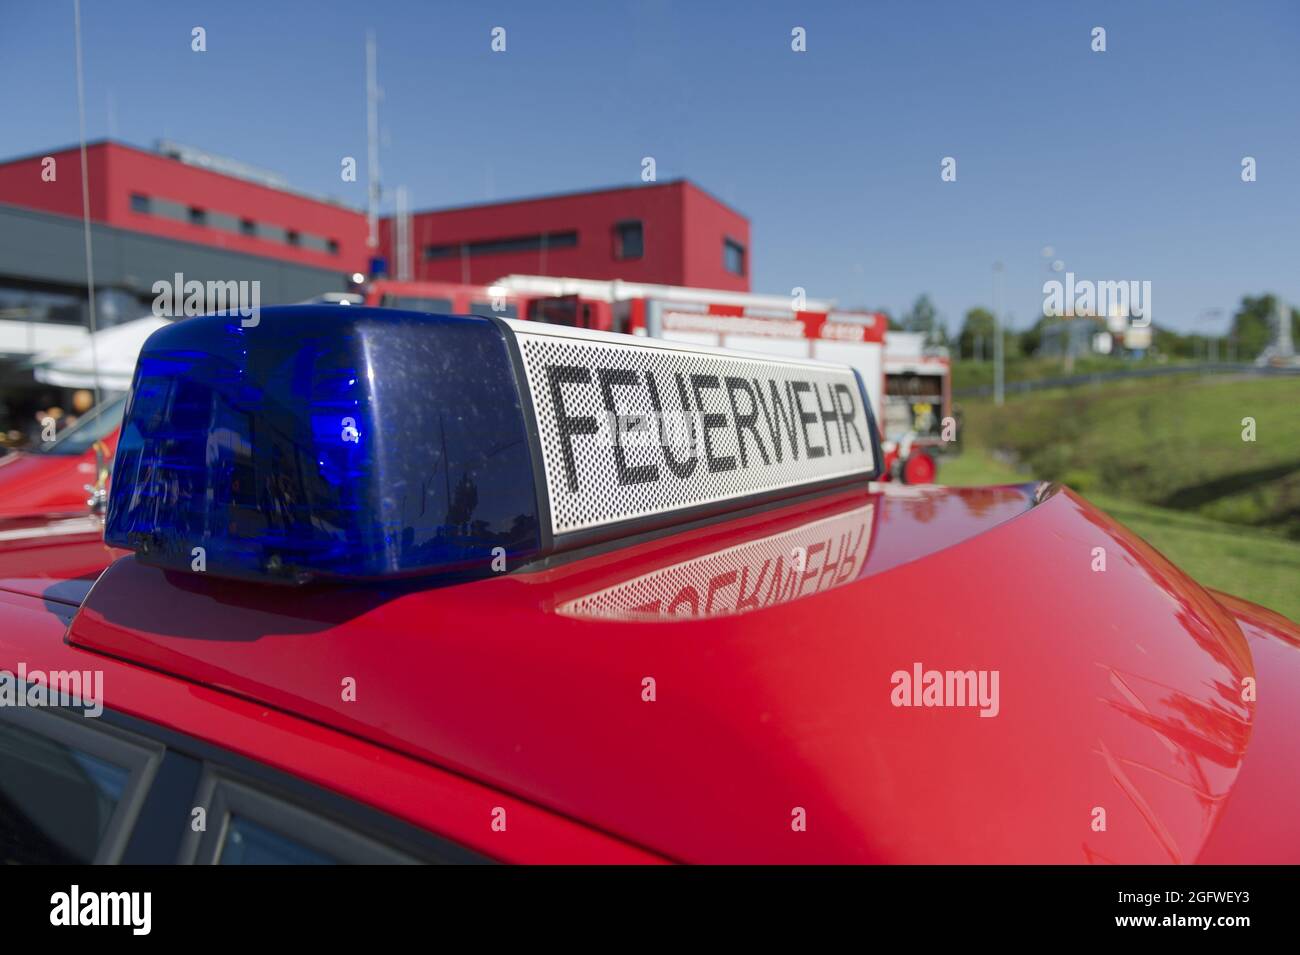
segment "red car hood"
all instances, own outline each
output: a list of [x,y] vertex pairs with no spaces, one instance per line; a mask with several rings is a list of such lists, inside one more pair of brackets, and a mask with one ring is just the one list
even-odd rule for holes
[[84,503],[79,513],[18,517],[0,517],[0,590],[49,599],[77,606],[82,602],[94,581],[107,565],[127,552],[106,546],[103,541],[103,521],[87,512]]
[[85,485],[95,482],[95,458],[93,452],[80,455],[35,454],[23,452],[12,452],[0,458],[0,518],[85,511],[87,496]]
[[[69,629],[72,642],[281,707],[465,773],[682,861],[746,862],[1189,862],[1197,859],[1220,822],[1252,737],[1254,661],[1236,617],[1146,544],[1068,491],[1034,503],[1035,488],[929,489],[872,486],[529,572],[436,588],[285,590],[160,571],[126,557],[101,578]],[[958,698],[967,671],[987,701]],[[357,699],[345,701],[339,687],[354,679]]]

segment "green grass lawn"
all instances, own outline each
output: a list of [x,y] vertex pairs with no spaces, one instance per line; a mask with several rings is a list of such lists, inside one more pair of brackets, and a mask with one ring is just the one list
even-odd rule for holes
[[[1203,585],[1244,597],[1300,622],[1300,543],[1266,530],[1237,526],[1195,514],[1149,505],[1094,490],[1085,493],[1086,498],[1148,542]],[[1031,478],[994,459],[983,449],[968,447],[964,454],[941,458],[937,479],[939,483],[957,486],[1022,482]]]
[[[960,401],[966,446],[1009,451],[1036,478],[1060,481],[1086,493],[1096,492],[1242,525],[1281,531],[1300,540],[1300,377],[1186,376],[1107,383],[1010,397],[1000,409],[985,398]],[[1242,440],[1244,418],[1254,419],[1254,441]]]
[[1011,467],[993,459],[990,454],[981,449],[969,449],[962,454],[940,456],[936,479],[937,483],[952,486],[981,486],[995,484],[1020,483],[1033,480],[1032,476],[1019,473]]
[[[1184,360],[1161,360],[1153,358],[1119,361],[1109,357],[1095,356],[1078,356],[1070,367],[1060,358],[1039,358],[1016,355],[1007,357],[1004,366],[1005,379],[1007,383],[1075,375],[1110,372],[1118,370],[1187,363]],[[994,366],[992,360],[976,361],[969,358],[953,362],[952,387],[959,389],[994,385]]]
[[1088,499],[1151,544],[1201,584],[1239,596],[1278,611],[1294,621],[1300,621],[1300,543],[1265,531],[1235,526],[1196,515],[1132,502],[1099,493],[1089,493]]

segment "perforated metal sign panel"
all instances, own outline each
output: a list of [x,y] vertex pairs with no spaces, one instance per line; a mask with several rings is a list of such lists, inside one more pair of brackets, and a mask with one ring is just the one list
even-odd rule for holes
[[672,342],[510,321],[520,349],[540,444],[553,534],[557,536],[722,502],[744,502],[811,485],[873,474],[876,464],[862,390],[854,371],[848,367],[794,359],[776,359]]

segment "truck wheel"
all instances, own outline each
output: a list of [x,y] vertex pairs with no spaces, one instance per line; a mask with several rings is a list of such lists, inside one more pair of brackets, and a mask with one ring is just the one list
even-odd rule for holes
[[925,452],[917,450],[913,452],[903,464],[903,482],[907,484],[932,484],[938,469],[933,458]]

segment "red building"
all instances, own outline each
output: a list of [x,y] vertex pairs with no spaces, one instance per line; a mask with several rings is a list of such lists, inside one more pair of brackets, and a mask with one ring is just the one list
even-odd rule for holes
[[[411,215],[411,276],[414,280],[483,284],[509,274],[545,275],[749,291],[749,220],[685,179],[674,181],[419,212]],[[381,223],[381,249],[392,275],[399,275],[394,220],[390,216]]]
[[[294,300],[346,287],[347,276],[370,271],[365,214],[358,209],[293,191],[280,178],[235,160],[164,142],[154,152],[105,140],[87,146],[90,211],[96,264],[96,287],[117,298],[124,320],[134,301],[149,302],[153,282],[180,272],[198,280],[259,279],[265,304]],[[414,280],[483,284],[512,273],[749,291],[749,220],[687,180],[673,181],[425,211],[411,216],[410,275]],[[14,239],[0,244],[0,308],[33,290],[76,297],[84,294],[84,257],[81,251],[81,156],[73,147],[0,162],[0,236]],[[395,219],[389,215],[380,222],[381,254],[391,276],[398,276]],[[51,308],[31,319],[76,322],[75,308]]]
[[[381,221],[381,249],[369,249],[364,211],[295,191],[280,177],[240,161],[177,144],[161,143],[152,151],[109,141],[96,141],[86,151],[96,324],[102,329],[149,315],[158,281],[247,282],[264,306],[302,301],[350,289],[354,274],[367,275],[376,253],[387,261],[389,275],[396,275],[395,223],[391,216]],[[681,180],[418,213],[410,221],[411,277],[417,280],[486,285],[510,273],[749,291],[749,221],[689,182]],[[30,356],[82,345],[89,324],[80,149],[71,147],[0,161],[0,383],[0,433],[32,420],[32,412],[60,402],[51,388],[34,381]],[[471,296],[470,310],[483,304]]]
[[[278,182],[260,182],[197,165],[205,156],[178,146],[172,153],[147,151],[114,142],[102,141],[87,145],[91,221],[165,239],[180,241],[342,273],[364,270],[367,258],[365,218],[356,209],[290,191]],[[66,216],[82,216],[80,153],[76,147],[0,163],[0,203]],[[42,177],[52,158],[55,178]],[[240,165],[226,161],[228,168]]]

